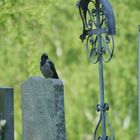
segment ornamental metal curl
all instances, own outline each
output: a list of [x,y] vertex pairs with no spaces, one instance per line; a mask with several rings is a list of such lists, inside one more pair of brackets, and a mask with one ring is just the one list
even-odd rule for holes
[[[94,132],[94,140],[114,140],[114,132],[111,124],[106,114],[106,111],[110,109],[108,104],[104,102],[104,89],[103,68],[103,62],[108,63],[112,58],[114,51],[114,39],[113,37],[116,33],[116,26],[115,19],[112,7],[108,0],[79,0],[77,3],[77,7],[79,8],[79,12],[82,20],[83,26],[83,30],[81,35],[79,36],[83,43],[85,39],[86,40],[85,45],[88,57],[91,62],[91,63],[95,64],[99,61],[99,69],[100,89],[100,104],[97,105],[96,108],[97,111],[100,112],[100,117]],[[108,124],[111,132],[111,139],[110,137],[106,135],[106,124]],[[102,136],[97,136],[97,132],[100,125],[101,123],[102,125]]]
[[[103,59],[106,63],[110,61],[113,55],[114,49],[114,42],[113,35],[115,34],[116,30],[115,23],[115,19],[112,8],[108,0],[81,0],[79,1],[78,1],[77,5],[79,8],[80,15],[83,23],[83,32],[80,36],[80,38],[83,42],[86,38],[86,49],[88,56],[89,60],[94,64],[98,62],[100,53],[102,53]],[[101,42],[102,46],[101,50],[99,50],[98,40],[100,34],[101,36]]]

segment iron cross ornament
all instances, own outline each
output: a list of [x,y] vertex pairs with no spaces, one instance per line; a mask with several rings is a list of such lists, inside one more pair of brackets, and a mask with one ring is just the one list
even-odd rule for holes
[[[106,113],[109,109],[109,104],[105,103],[104,96],[104,87],[103,66],[103,62],[108,63],[111,59],[113,55],[114,51],[114,38],[113,38],[116,33],[116,25],[114,13],[111,5],[108,0],[79,0],[77,3],[77,7],[79,8],[79,12],[82,20],[83,28],[82,35],[81,33],[80,38],[85,44],[88,57],[91,62],[91,63],[95,64],[99,61],[99,70],[100,90],[100,104],[97,104],[96,109],[100,113],[100,117],[97,125],[95,129],[93,139],[96,140],[113,140],[115,139],[114,134],[114,132],[111,124],[108,118]],[[111,132],[111,136],[108,136],[106,130],[107,125],[108,123]],[[102,131],[102,135],[98,136],[97,133],[98,129],[101,124]]]

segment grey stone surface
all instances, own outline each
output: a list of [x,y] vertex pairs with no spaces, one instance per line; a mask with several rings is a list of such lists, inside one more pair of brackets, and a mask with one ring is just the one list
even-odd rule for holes
[[14,98],[13,100],[14,94],[14,89],[11,87],[0,87],[0,113],[3,113],[0,115],[0,119],[2,119],[6,120],[6,124],[3,132],[2,133],[2,140],[14,140]]
[[64,107],[64,105],[63,84],[61,80],[55,79],[47,79],[39,77],[30,77],[29,79],[22,84],[22,89],[21,87],[22,93],[22,114],[23,136],[23,140],[66,140],[65,122]]

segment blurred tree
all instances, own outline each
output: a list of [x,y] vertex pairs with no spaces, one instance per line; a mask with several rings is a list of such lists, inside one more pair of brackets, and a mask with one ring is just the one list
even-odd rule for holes
[[[75,6],[76,1],[73,0],[69,1],[68,0],[64,1],[60,0],[56,1],[52,0],[42,0],[38,1],[34,0],[26,1],[28,0],[0,0],[0,6],[1,10],[0,15],[0,57],[1,55],[0,64],[0,85],[9,85],[14,86],[15,90],[15,140],[21,140],[21,103],[20,84],[31,75],[41,75],[39,69],[39,60],[42,53],[46,51],[55,63],[61,78],[63,79],[65,87],[65,104],[66,116],[67,138],[69,140],[93,140],[93,131],[96,125],[98,119],[98,115],[95,110],[96,105],[99,101],[99,90],[98,69],[98,65],[94,65],[90,64],[85,51],[84,46],[79,39],[82,29],[82,23],[78,11]],[[136,140],[138,135],[137,126],[137,72],[137,26],[140,22],[139,14],[140,12],[140,1],[116,0],[118,1],[111,1],[116,14],[117,28],[117,34],[115,38],[115,54],[111,62],[104,65],[105,88],[106,102],[109,102],[110,106],[110,110],[108,114],[115,130],[116,139],[131,140]]]

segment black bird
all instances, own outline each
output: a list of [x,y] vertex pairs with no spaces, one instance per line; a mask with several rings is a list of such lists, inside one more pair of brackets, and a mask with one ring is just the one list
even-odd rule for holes
[[86,29],[87,23],[87,17],[88,5],[90,1],[91,0],[78,0],[76,4],[76,7],[79,8],[80,15],[83,23],[83,32],[80,36],[80,38],[82,41],[83,42],[86,38],[87,33],[88,35],[88,30]]
[[40,69],[42,73],[45,78],[52,78],[59,79],[59,78],[54,65],[52,61],[51,61],[46,53],[44,53],[43,55],[42,53],[40,64]]

